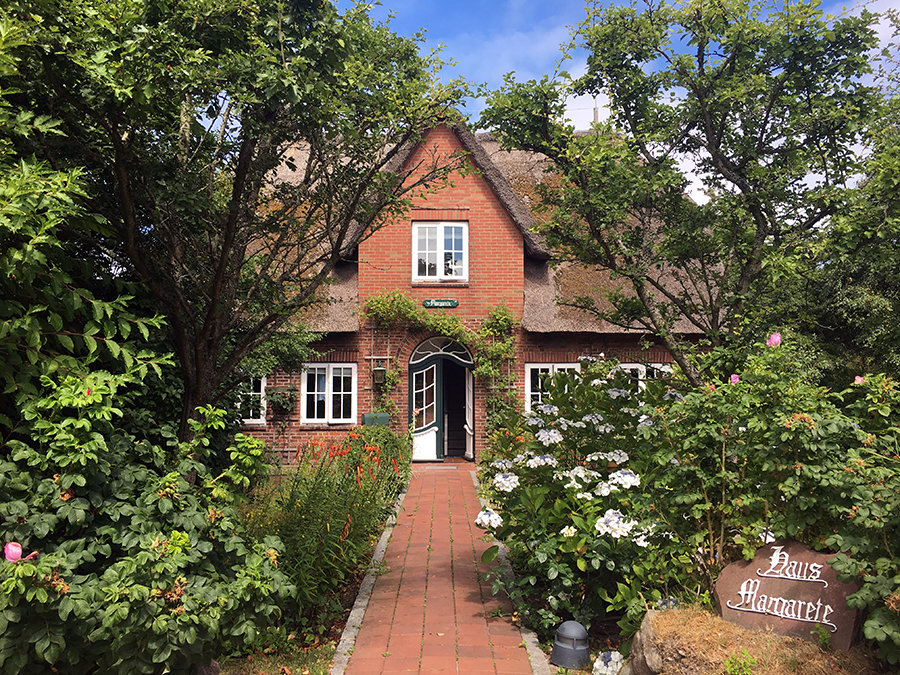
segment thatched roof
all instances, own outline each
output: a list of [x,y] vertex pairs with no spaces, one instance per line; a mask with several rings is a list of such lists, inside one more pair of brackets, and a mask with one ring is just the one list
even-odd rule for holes
[[[550,258],[550,253],[543,236],[535,232],[536,222],[528,205],[520,199],[504,171],[500,167],[506,168],[510,176],[516,175],[510,169],[515,163],[507,161],[509,156],[499,149],[499,145],[491,148],[493,154],[488,154],[488,149],[482,141],[487,141],[487,134],[477,136],[460,124],[453,128],[454,133],[496,195],[503,206],[523,235],[527,255],[536,259],[546,260]],[[523,157],[527,155],[534,159],[536,153],[520,153]],[[501,159],[501,164],[496,163],[494,159]]]
[[300,316],[312,332],[354,332],[359,330],[358,299],[358,265],[354,262],[343,262],[336,265],[322,294],[324,299],[317,304],[305,309]]
[[[599,320],[593,315],[575,308],[558,304],[582,296],[595,298],[598,310],[612,309],[599,291],[616,289],[629,294],[628,284],[622,280],[612,280],[608,271],[572,263],[551,264],[551,253],[543,236],[536,232],[537,219],[533,209],[537,204],[536,184],[554,178],[546,170],[552,166],[550,159],[540,153],[518,150],[503,150],[490,133],[473,134],[461,124],[452,129],[458,140],[521,232],[525,243],[524,270],[524,309],[522,326],[526,331],[538,333],[571,332],[613,334],[647,334],[644,328],[628,329]],[[352,261],[340,265],[333,275],[333,283],[327,287],[328,303],[309,310],[305,316],[314,330],[325,332],[355,331],[359,329],[357,264]],[[695,334],[701,331],[683,318],[675,326],[676,333]],[[416,148],[412,146],[400,152],[394,162],[405,162]]]
[[[614,308],[600,291],[617,291],[627,295],[634,295],[629,284],[621,279],[613,280],[608,271],[568,262],[552,265],[545,261],[525,260],[523,329],[534,333],[575,332],[613,334],[649,334],[648,329],[641,327],[627,328],[598,319],[595,315],[565,304],[581,297],[593,298],[597,311],[608,311]],[[680,319],[674,327],[675,332],[687,335],[701,333],[699,329],[686,319]]]

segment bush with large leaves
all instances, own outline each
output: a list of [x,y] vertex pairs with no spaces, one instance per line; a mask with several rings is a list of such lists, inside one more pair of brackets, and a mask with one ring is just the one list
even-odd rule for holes
[[[223,412],[205,408],[190,443],[179,444],[171,428],[145,428],[145,438],[126,433],[123,422],[141,383],[154,376],[166,360],[140,348],[133,337],[144,339],[160,321],[139,318],[128,312],[128,297],[102,301],[76,282],[76,266],[59,235],[60,227],[89,227],[92,221],[79,206],[83,193],[78,171],[60,172],[34,160],[12,159],[9,135],[55,133],[54,122],[8,105],[9,90],[0,89],[0,376],[0,537],[7,559],[0,562],[0,670],[4,673],[137,673],[186,672],[233,646],[253,640],[257,628],[275,617],[279,600],[291,591],[277,568],[277,540],[250,546],[243,541],[233,503],[240,488],[246,488],[261,466],[262,444],[239,436],[230,450],[231,467],[214,477],[203,463],[211,430],[223,426]],[[23,36],[11,23],[0,20],[0,73],[16,67],[7,50]],[[118,366],[116,374],[98,369],[99,358]],[[169,438],[162,446],[147,439]]]

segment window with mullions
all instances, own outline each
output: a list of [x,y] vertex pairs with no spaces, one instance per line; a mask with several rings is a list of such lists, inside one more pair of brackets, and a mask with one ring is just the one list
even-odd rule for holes
[[245,425],[266,424],[265,414],[266,410],[264,401],[266,378],[253,378],[248,382],[241,386],[239,393],[239,410],[242,421]]
[[301,396],[301,421],[305,423],[347,424],[356,422],[356,364],[307,364],[302,377]]
[[468,249],[467,222],[418,222],[413,224],[413,268],[412,273],[414,281],[461,281],[467,279]]
[[642,390],[646,385],[646,380],[659,379],[665,379],[671,377],[672,373],[672,367],[666,364],[660,363],[638,364],[640,363],[622,363],[617,367],[638,383]]
[[530,412],[533,406],[541,403],[547,391],[545,379],[559,372],[576,371],[580,371],[580,364],[576,363],[564,363],[560,364],[526,364],[525,369],[526,392],[525,405],[526,411]]

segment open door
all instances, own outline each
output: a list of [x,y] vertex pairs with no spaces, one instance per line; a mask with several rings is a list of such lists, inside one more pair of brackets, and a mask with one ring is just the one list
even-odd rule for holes
[[441,422],[437,411],[442,408],[438,397],[439,365],[436,361],[417,371],[411,371],[411,375],[413,407],[412,413],[413,419],[413,461],[423,461],[440,459],[439,453],[441,442]]
[[410,359],[409,379],[410,385],[410,422],[412,429],[414,461],[440,461],[447,457],[474,457],[474,384],[472,373],[474,362],[466,348],[446,337],[436,337],[425,341],[415,349]]

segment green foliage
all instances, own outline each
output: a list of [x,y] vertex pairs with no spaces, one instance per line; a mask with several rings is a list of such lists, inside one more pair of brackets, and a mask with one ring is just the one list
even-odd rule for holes
[[298,391],[295,385],[281,387],[266,387],[265,394],[265,401],[267,406],[271,406],[276,413],[283,414],[288,414],[293,411],[298,397]]
[[[482,479],[504,522],[492,529],[509,546],[518,577],[506,587],[512,596],[527,600],[547,626],[567,614],[586,622],[607,612],[621,612],[620,626],[631,631],[652,601],[673,595],[710,594],[719,571],[730,562],[751,556],[767,539],[795,538],[818,550],[836,553],[830,562],[843,579],[859,584],[860,590],[847,598],[850,607],[867,610],[863,633],[877,644],[879,656],[893,664],[900,660],[900,561],[895,543],[900,540],[900,392],[895,382],[884,376],[858,376],[850,389],[833,393],[806,381],[793,346],[772,338],[742,355],[718,349],[706,357],[735,372],[682,395],[648,388],[642,393],[616,383],[608,376],[557,374],[550,383],[549,407],[537,406],[534,418],[512,417],[492,438],[493,453],[510,463],[494,462]],[[596,462],[596,453],[620,453],[640,480],[640,485],[606,494],[613,481]],[[614,540],[595,532],[604,509],[618,509],[630,536]],[[558,468],[534,457],[543,442]],[[603,417],[603,426],[587,430],[576,423],[593,420],[593,413]],[[518,484],[507,492],[501,485],[513,479],[495,476],[514,473]],[[572,466],[584,476],[574,480],[561,470]],[[612,573],[600,580],[594,571],[606,565]],[[577,600],[572,608],[563,604],[573,588]],[[563,536],[562,527],[575,527],[572,537]],[[642,537],[647,547],[634,548]]]
[[504,416],[519,407],[515,392],[515,373],[512,365],[516,347],[515,320],[508,308],[503,304],[491,308],[486,319],[476,326],[469,326],[460,316],[441,311],[435,312],[429,311],[401,291],[395,290],[373,295],[367,299],[365,308],[366,316],[378,326],[389,329],[395,327],[404,329],[415,328],[451,338],[472,350],[475,363],[474,376],[487,383],[488,395],[486,402],[488,431],[501,423]]
[[635,512],[635,503],[640,500],[642,481],[633,470],[641,466],[639,457],[648,452],[642,439],[642,406],[654,406],[665,394],[665,386],[654,382],[645,390],[611,362],[600,361],[578,373],[559,373],[546,380],[542,403],[533,405],[531,413],[510,415],[491,437],[491,461],[480,474],[483,490],[502,515],[503,524],[491,528],[494,535],[508,546],[516,578],[494,577],[494,590],[506,590],[523,618],[546,634],[564,619],[573,618],[587,626],[610,612],[635,607],[622,622],[633,630],[647,607],[664,597],[666,579],[658,577],[665,570],[677,579],[673,563],[654,559],[648,546],[655,533],[655,517]]
[[371,19],[361,3],[341,11],[331,2],[282,3],[124,0],[114,6],[103,0],[14,0],[6,4],[0,18],[18,38],[6,41],[7,67],[0,71],[0,89],[15,88],[17,104],[25,110],[51,111],[66,135],[41,132],[44,119],[23,113],[20,126],[31,128],[11,143],[17,160],[35,154],[66,170],[81,170],[88,178],[84,196],[90,210],[102,216],[81,244],[118,274],[143,280],[168,326],[184,382],[180,438],[189,434],[187,420],[198,406],[213,403],[274,358],[302,363],[310,336],[294,320],[299,310],[314,303],[334,266],[370,232],[407,208],[413,192],[442,186],[463,163],[461,157],[437,157],[412,169],[399,167],[398,157],[428,129],[457,117],[454,110],[466,91],[465,83],[439,79],[440,58],[418,53],[420,37],[402,38]]
[[[588,50],[588,72],[574,82],[566,73],[520,84],[511,78],[491,96],[479,124],[491,129],[504,147],[540,151],[552,160],[559,179],[545,182],[539,193],[550,215],[543,230],[561,258],[605,269],[622,282],[621,289],[597,289],[574,304],[615,324],[644,329],[662,338],[691,384],[699,385],[703,376],[688,356],[694,345],[681,337],[685,323],[715,345],[736,330],[748,309],[802,269],[797,249],[847,201],[846,181],[861,166],[853,148],[864,140],[867,124],[878,116],[880,93],[863,82],[870,69],[870,51],[876,44],[871,13],[827,19],[814,1],[787,4],[733,0],[717,3],[645,2],[644,7],[591,5],[587,19],[574,30],[573,43]],[[576,134],[564,118],[564,102],[572,93],[608,97],[612,118],[589,134]],[[684,165],[691,165],[709,200],[700,205],[688,196]]]
[[344,437],[314,442],[298,451],[297,464],[286,467],[278,485],[271,485],[260,491],[252,503],[245,509],[244,520],[250,532],[261,541],[271,534],[278,534],[285,544],[285,553],[280,559],[280,568],[290,579],[296,590],[291,600],[291,615],[306,623],[306,630],[311,636],[327,627],[315,621],[327,613],[330,600],[342,587],[350,575],[355,574],[371,552],[372,538],[388,515],[396,498],[408,479],[411,450],[409,439],[398,438],[388,427],[365,426],[349,432]]
[[746,649],[742,649],[740,655],[734,654],[728,657],[723,664],[726,675],[751,675],[753,667],[757,665],[757,659],[749,654]]
[[863,169],[864,177],[846,208],[809,244],[804,283],[785,287],[785,302],[768,310],[779,315],[777,320],[803,325],[805,331],[819,342],[832,365],[826,373],[828,385],[837,388],[845,386],[855,372],[884,372],[895,378],[900,376],[900,336],[897,317],[900,312],[900,289],[896,272],[897,249],[900,237],[900,100],[894,95],[883,108],[881,118],[872,127],[869,156]]
[[[252,638],[258,627],[277,617],[279,599],[291,591],[276,568],[277,540],[250,547],[242,539],[233,505],[239,490],[248,488],[261,467],[262,443],[238,436],[228,452],[232,463],[217,477],[204,465],[212,434],[223,427],[224,412],[205,409],[190,444],[178,444],[171,429],[142,414],[131,418],[135,401],[168,362],[145,348],[147,336],[162,322],[133,315],[127,296],[104,301],[76,282],[77,269],[60,232],[98,227],[80,205],[85,193],[80,171],[60,172],[33,160],[16,159],[9,153],[16,135],[51,135],[56,128],[47,120],[20,111],[14,118],[5,98],[12,93],[0,82],[0,373],[4,385],[0,398],[0,541],[20,543],[27,555],[16,562],[0,561],[0,669],[5,673],[95,672],[130,673],[192,672],[195,666]],[[0,16],[0,73],[7,76],[16,66],[8,50],[23,41],[24,31]]]
[[164,448],[122,432],[116,426],[133,376],[96,372],[78,377],[43,378],[43,394],[23,403],[20,436],[4,443],[0,457],[0,538],[19,543],[37,558],[0,565],[0,665],[5,673],[64,671],[134,673],[190,672],[197,665],[252,640],[259,628],[279,616],[278,604],[291,590],[276,563],[281,544],[274,538],[251,546],[241,537],[234,502],[239,490],[247,488],[261,470],[262,444],[248,437],[237,437],[230,453],[232,464],[220,476],[212,476],[201,460],[207,453],[208,430],[222,425],[224,412],[205,408],[190,443],[177,443],[171,430],[163,430],[171,442]]
[[824,651],[829,651],[832,649],[830,633],[825,627],[820,624],[816,624],[814,628],[810,633],[814,638],[819,647]]

